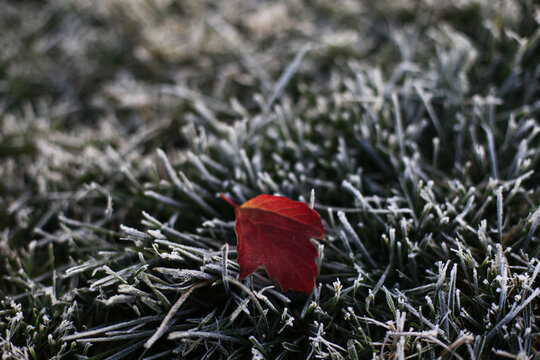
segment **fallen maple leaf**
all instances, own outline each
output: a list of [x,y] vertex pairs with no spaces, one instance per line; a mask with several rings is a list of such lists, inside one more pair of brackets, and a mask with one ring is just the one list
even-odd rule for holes
[[315,260],[318,254],[316,248],[309,238],[322,238],[325,234],[319,215],[304,203],[291,200],[285,197],[261,194],[239,206],[221,193],[220,197],[234,207],[236,216],[235,231],[237,235],[238,263],[240,267],[240,279],[244,278],[254,272],[260,264],[264,266],[270,278],[277,280],[283,291],[290,289],[310,294],[314,286],[314,279],[317,274],[317,266]]

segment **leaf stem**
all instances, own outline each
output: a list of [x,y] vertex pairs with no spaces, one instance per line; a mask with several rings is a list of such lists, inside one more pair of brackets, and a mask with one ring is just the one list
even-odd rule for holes
[[221,193],[219,195],[222,199],[235,208],[239,207],[238,206],[238,205],[231,200],[225,195]]

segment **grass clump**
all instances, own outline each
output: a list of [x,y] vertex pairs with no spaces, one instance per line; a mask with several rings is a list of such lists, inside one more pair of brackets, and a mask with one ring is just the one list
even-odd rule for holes
[[[151,359],[190,358],[273,359],[306,358],[358,359],[367,358],[536,358],[540,349],[538,318],[540,179],[539,68],[535,55],[539,36],[537,5],[525,0],[504,2],[468,1],[448,5],[425,1],[344,2],[330,7],[322,2],[248,3],[232,1],[214,5],[198,2],[122,1],[109,4],[5,2],[0,5],[0,92],[2,96],[0,122],[0,347],[3,358]],[[321,216],[327,236],[318,243],[320,272],[311,295],[280,291],[262,272],[238,281],[233,211],[216,194],[225,193],[238,204],[264,192],[311,203]]]

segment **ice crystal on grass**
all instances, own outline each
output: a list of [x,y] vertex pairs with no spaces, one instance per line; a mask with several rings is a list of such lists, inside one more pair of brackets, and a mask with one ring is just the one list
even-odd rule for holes
[[[362,359],[534,357],[539,352],[540,200],[540,151],[538,39],[538,7],[531,1],[465,1],[449,4],[405,1],[265,4],[230,1],[212,5],[189,0],[181,2],[162,1],[98,3],[59,2],[45,5],[9,1],[0,4],[0,292],[0,348],[3,358],[154,359],[186,358],[275,359],[300,358]],[[317,242],[319,275],[311,295],[282,291],[261,270],[239,282],[233,213],[217,194],[223,193],[239,204],[263,192],[307,202],[321,215],[327,236]]]

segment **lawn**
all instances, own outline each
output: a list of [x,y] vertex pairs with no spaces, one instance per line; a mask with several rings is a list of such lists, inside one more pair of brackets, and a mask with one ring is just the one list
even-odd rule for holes
[[[107,1],[8,1],[0,1],[0,354],[7,359],[540,359],[540,6],[534,0],[491,0],[271,1],[129,0]],[[312,293],[284,291],[262,269],[240,280],[233,208],[218,195],[222,193],[238,205],[260,194],[278,195],[307,203],[320,215],[326,236],[315,241],[318,273]]]

